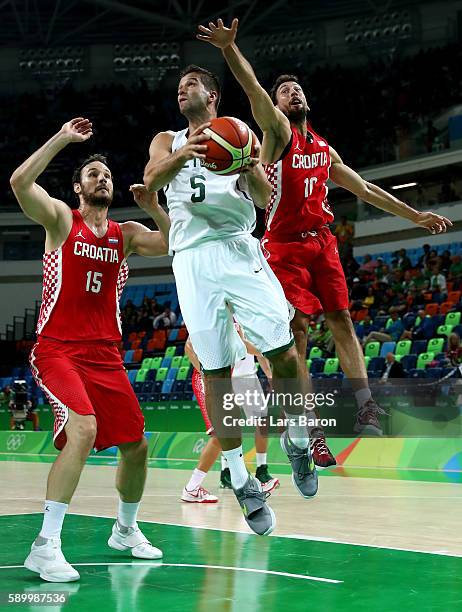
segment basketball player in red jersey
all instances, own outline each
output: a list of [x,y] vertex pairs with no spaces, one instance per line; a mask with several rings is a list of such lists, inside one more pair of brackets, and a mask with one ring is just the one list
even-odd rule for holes
[[31,352],[30,363],[35,379],[48,397],[55,415],[54,444],[61,451],[51,469],[48,479],[43,525],[25,562],[27,568],[40,574],[42,579],[53,582],[66,582],[79,579],[79,574],[66,560],[61,550],[60,535],[65,514],[91,449],[101,450],[115,445],[119,447],[121,458],[117,472],[116,485],[120,496],[118,516],[108,543],[111,548],[128,551],[135,557],[153,559],[160,558],[163,554],[150,543],[138,528],[136,520],[146,476],[147,442],[144,436],[144,421],[138,402],[129,382],[117,347],[121,334],[118,302],[128,276],[127,257],[132,253],[148,256],[167,254],[169,218],[159,206],[155,194],[149,194],[142,184],[130,187],[137,204],[157,222],[160,231],[152,231],[137,222],[116,223],[108,219],[108,209],[113,199],[113,179],[104,157],[96,155],[89,158],[74,172],[73,187],[79,201],[79,209],[73,210],[65,203],[49,195],[36,181],[59,151],[71,143],[84,142],[92,136],[92,124],[85,118],[76,118],[63,125],[60,131],[24,162],[13,174],[10,181],[15,195],[25,215],[46,229],[42,302],[37,329],[38,340]]
[[[327,178],[365,201],[392,214],[403,217],[435,234],[445,231],[452,223],[444,217],[431,212],[418,212],[375,185],[365,181],[354,171],[343,163],[337,152],[315,132],[307,121],[308,106],[303,90],[294,75],[281,75],[276,81],[269,95],[260,85],[251,66],[234,43],[239,21],[234,19],[230,28],[226,28],[221,20],[206,27],[199,26],[198,38],[220,48],[229,67],[249,98],[254,118],[263,132],[261,158],[266,167],[267,175],[273,185],[272,199],[266,211],[266,230],[262,243],[268,261],[284,289],[287,299],[295,309],[292,325],[300,361],[300,367],[306,372],[305,364],[309,315],[324,311],[326,321],[333,335],[342,369],[354,385],[358,409],[355,431],[382,432],[377,415],[382,411],[372,398],[368,383],[363,353],[354,330],[348,308],[348,291],[338,252],[337,243],[328,226],[335,219],[327,199]],[[335,460],[326,446],[323,431],[312,432],[312,448],[314,461],[321,466],[334,464]]]

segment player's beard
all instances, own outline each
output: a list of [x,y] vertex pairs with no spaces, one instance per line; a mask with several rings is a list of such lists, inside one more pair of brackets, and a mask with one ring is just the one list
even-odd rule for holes
[[113,195],[108,192],[104,193],[102,191],[98,191],[91,193],[86,192],[82,191],[82,196],[86,204],[87,204],[96,208],[109,208],[112,203]]
[[306,122],[307,116],[307,108],[305,107],[306,108],[297,109],[293,109],[289,108],[287,115],[288,118],[291,123],[301,123]]

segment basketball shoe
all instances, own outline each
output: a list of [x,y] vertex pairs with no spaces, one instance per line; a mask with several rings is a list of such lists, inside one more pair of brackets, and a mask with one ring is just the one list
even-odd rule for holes
[[245,520],[251,529],[258,535],[269,535],[273,530],[276,524],[276,519],[273,510],[266,504],[266,500],[268,493],[263,492],[261,483],[251,475],[249,474],[248,480],[241,489],[234,489],[234,492],[243,512]]
[[160,559],[163,555],[162,551],[152,545],[143,534],[136,524],[135,527],[122,527],[117,520],[113,527],[111,536],[108,541],[108,545],[115,550],[124,551],[130,550],[133,557],[145,559]]
[[38,573],[43,580],[50,582],[69,582],[79,580],[80,576],[78,572],[66,561],[61,549],[61,540],[57,536],[46,540],[44,544],[40,545],[33,543],[31,547],[31,551],[24,563],[24,566],[31,571]]
[[263,491],[267,493],[271,493],[272,491],[280,486],[280,482],[278,478],[275,478],[270,475],[268,471],[268,465],[264,464],[257,467],[255,477],[260,481]]
[[290,439],[287,430],[281,436],[280,441],[282,449],[288,457],[292,467],[292,480],[295,487],[300,494],[305,498],[310,498],[316,495],[318,488],[318,478],[315,464],[311,455],[309,447],[302,449],[296,446]]
[[388,415],[376,402],[373,398],[371,398],[365,402],[358,411],[356,417],[356,421],[354,427],[354,431],[357,433],[371,434],[379,436],[383,436],[383,431],[378,419],[378,415]]
[[326,444],[324,432],[320,429],[313,429],[310,434],[310,448],[311,454],[316,465],[321,468],[326,468],[336,464],[335,458]]
[[219,483],[220,488],[228,489],[232,489],[231,478],[230,472],[229,468],[226,468],[221,471],[220,478],[220,485]]
[[201,486],[197,486],[194,490],[187,490],[186,487],[183,490],[181,498],[182,501],[192,503],[217,503],[219,498],[209,493],[206,489]]

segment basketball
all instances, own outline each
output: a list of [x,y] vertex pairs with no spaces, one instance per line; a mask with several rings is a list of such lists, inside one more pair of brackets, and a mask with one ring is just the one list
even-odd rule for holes
[[204,132],[211,137],[206,143],[208,147],[206,158],[201,162],[204,167],[213,172],[220,175],[227,175],[239,173],[253,155],[256,138],[252,131],[245,123],[238,119],[231,117],[220,117],[212,120],[210,127],[205,129]]

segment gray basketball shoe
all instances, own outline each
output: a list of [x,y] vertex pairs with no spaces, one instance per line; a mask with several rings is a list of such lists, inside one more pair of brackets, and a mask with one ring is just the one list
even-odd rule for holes
[[249,474],[248,480],[241,489],[233,489],[244,515],[245,520],[251,529],[258,535],[269,535],[273,530],[276,525],[276,519],[273,511],[266,503],[267,494],[263,492],[259,481]]
[[281,435],[280,441],[282,449],[288,457],[292,467],[292,480],[295,487],[302,496],[307,499],[315,496],[318,489],[318,478],[315,464],[312,458],[309,447],[302,449],[296,446],[290,439],[287,430]]

